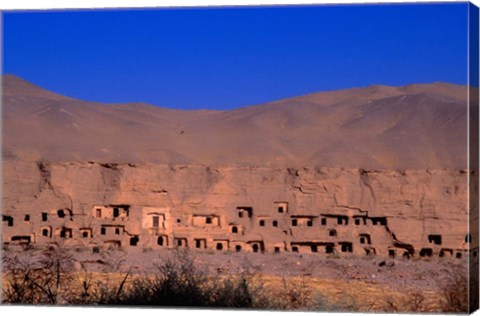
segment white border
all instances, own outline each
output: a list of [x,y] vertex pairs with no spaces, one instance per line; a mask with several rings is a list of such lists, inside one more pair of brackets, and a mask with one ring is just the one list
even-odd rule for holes
[[[135,1],[129,0],[67,0],[69,1],[49,0],[33,1],[31,0],[2,0],[0,3],[0,10],[27,10],[50,9],[69,9],[82,8],[86,9],[93,8],[133,8],[152,7],[181,7],[204,6],[236,6],[259,5],[278,5],[337,4],[388,3],[401,3],[454,2],[467,2],[460,0],[390,0],[386,1],[376,0],[365,0],[361,1],[357,0],[165,0],[161,1],[157,0],[137,0]],[[474,4],[479,5],[480,0],[471,0]]]

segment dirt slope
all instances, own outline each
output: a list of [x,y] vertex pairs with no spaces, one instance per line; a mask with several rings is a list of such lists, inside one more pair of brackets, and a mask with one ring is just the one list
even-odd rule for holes
[[86,161],[191,164],[282,167],[317,166],[351,168],[386,169],[466,168],[467,106],[467,87],[441,83],[398,87],[378,86],[312,94],[274,102],[227,111],[183,111],[140,104],[101,104],[68,98],[45,90],[12,75],[7,75],[3,78],[3,155],[5,159],[65,161]]

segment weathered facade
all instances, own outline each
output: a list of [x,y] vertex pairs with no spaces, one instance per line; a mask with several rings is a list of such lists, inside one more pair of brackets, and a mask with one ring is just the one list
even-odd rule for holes
[[215,168],[197,166],[137,165],[109,165],[93,163],[77,164],[31,164],[23,163],[4,168],[4,203],[2,236],[4,245],[44,245],[61,243],[67,246],[97,248],[121,248],[131,251],[146,249],[159,250],[181,247],[202,251],[277,253],[281,252],[368,256],[462,258],[469,254],[476,257],[478,246],[477,233],[468,231],[466,173],[462,171],[379,171],[324,169]]

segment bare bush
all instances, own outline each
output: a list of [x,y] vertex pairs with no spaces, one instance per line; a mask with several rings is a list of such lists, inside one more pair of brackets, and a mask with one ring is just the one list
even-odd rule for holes
[[194,306],[204,306],[207,298],[203,290],[207,282],[205,275],[198,270],[195,265],[193,260],[187,251],[176,251],[174,258],[168,258],[163,264],[157,265],[157,273],[152,285],[153,287],[152,305]]
[[157,272],[153,278],[148,277],[144,277],[134,280],[132,285],[126,293],[120,297],[115,297],[113,301],[105,300],[99,302],[100,304],[109,303],[132,305],[165,306],[198,306],[221,307],[253,307],[255,301],[253,291],[256,287],[252,285],[253,279],[251,275],[245,273],[241,275],[229,277],[219,277],[213,278],[209,277],[202,271],[197,268],[193,259],[189,253],[185,251],[176,251],[174,256],[165,260],[163,263],[156,265]]
[[432,311],[428,305],[427,302],[426,298],[423,292],[419,291],[411,291],[403,301],[404,311],[413,312],[427,312]]
[[134,288],[128,291],[125,289],[125,285],[131,274],[131,269],[128,272],[124,274],[120,282],[121,283],[98,281],[95,286],[91,287],[90,288],[89,283],[85,283],[79,296],[76,297],[80,299],[85,298],[84,304],[95,305],[113,305],[117,304],[140,305],[142,304],[135,304],[131,297],[138,297],[138,299],[143,298],[146,293],[144,292],[149,290],[148,284],[144,282],[143,284],[142,292],[139,292],[137,296],[135,296]]
[[222,279],[218,278],[211,282],[206,292],[206,296],[208,297],[209,301],[208,305],[214,307],[224,307],[229,308],[240,307],[254,307],[255,297],[251,290],[251,281],[247,276],[241,275]]
[[451,269],[444,282],[440,286],[441,293],[442,297],[442,311],[452,313],[467,313],[469,308],[469,287],[468,276],[466,268],[458,266]]
[[304,277],[299,280],[288,280],[284,278],[282,280],[282,289],[277,297],[278,303],[278,308],[282,309],[297,310],[306,310],[311,309],[315,307],[312,297],[312,290],[306,281]]
[[314,309],[319,311],[338,312],[347,312],[355,311],[359,310],[357,302],[354,296],[350,293],[346,292],[341,293],[342,300],[334,302],[322,293],[316,293],[314,296]]
[[110,272],[120,271],[123,267],[125,263],[125,258],[126,254],[123,252],[116,250],[102,250],[100,253],[101,259],[103,263],[104,261],[104,267],[103,271],[107,273]]
[[61,304],[67,302],[62,295],[66,287],[67,289],[73,280],[70,273],[73,267],[73,262],[70,255],[64,250],[60,248],[50,248],[39,255],[39,257],[32,257],[30,254],[18,253],[5,254],[2,258],[3,264],[3,271],[6,277],[4,286],[2,290],[3,294],[2,299],[3,303],[20,304]]

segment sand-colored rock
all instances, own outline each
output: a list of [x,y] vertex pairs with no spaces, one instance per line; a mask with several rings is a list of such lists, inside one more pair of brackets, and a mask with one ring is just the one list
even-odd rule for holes
[[[478,249],[478,233],[468,231],[467,161],[467,87],[441,83],[396,87],[376,86],[315,94],[227,111],[181,111],[141,104],[101,104],[64,97],[37,87],[15,76],[3,76],[3,242],[9,245],[63,243],[73,246],[100,247],[120,247],[131,250],[172,248],[176,246],[202,250],[272,252],[309,252],[388,256],[445,256],[464,257],[467,250],[476,257]],[[479,219],[476,213],[469,218]]]
[[[37,163],[4,162],[4,222],[3,241],[9,243],[21,238],[14,236],[28,236],[32,243],[45,244],[58,242],[91,247],[120,246],[130,250],[171,248],[175,246],[226,251],[248,251],[283,252],[354,253],[359,255],[374,254],[384,256],[391,254],[421,256],[438,256],[460,256],[473,244],[479,244],[476,236],[468,237],[467,210],[466,172],[458,170],[369,171],[361,169],[314,168],[291,169],[258,167],[239,167],[217,168],[189,165],[69,163]],[[13,226],[8,226],[5,216],[13,218]],[[47,219],[43,222],[41,213],[46,213]]]

